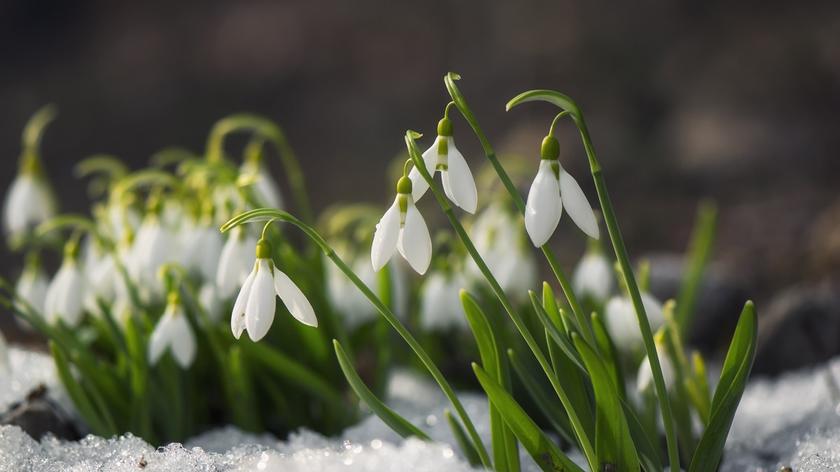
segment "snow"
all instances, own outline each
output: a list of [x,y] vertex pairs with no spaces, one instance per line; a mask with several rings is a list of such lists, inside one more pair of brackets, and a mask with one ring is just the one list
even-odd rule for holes
[[[398,371],[389,383],[388,403],[407,418],[427,431],[435,442],[426,443],[416,439],[403,440],[375,417],[370,416],[338,437],[330,438],[302,429],[281,442],[269,434],[254,435],[229,426],[204,433],[183,445],[174,443],[158,449],[130,434],[110,439],[89,436],[75,443],[47,437],[37,442],[15,426],[0,426],[0,471],[76,472],[169,471],[349,471],[474,471],[461,457],[442,412],[449,406],[437,388],[425,378]],[[771,472],[788,465],[798,472],[840,471],[840,417],[836,411],[839,400],[828,378],[840,379],[840,358],[821,367],[787,374],[775,380],[754,379],[745,393],[730,434],[721,472]],[[10,370],[0,374],[0,410],[19,400],[41,383],[50,387],[58,385],[49,356],[11,347],[9,351]],[[489,442],[489,424],[486,399],[481,395],[465,393],[459,396],[485,442]],[[523,451],[523,471],[537,471],[537,467]],[[58,389],[50,389],[60,392],[52,397],[64,405],[67,401]]]

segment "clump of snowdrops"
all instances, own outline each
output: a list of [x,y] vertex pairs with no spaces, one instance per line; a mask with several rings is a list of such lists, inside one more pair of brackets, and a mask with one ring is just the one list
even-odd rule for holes
[[[588,470],[714,470],[719,463],[730,424],[750,372],[755,348],[756,320],[753,304],[746,302],[714,391],[710,389],[703,357],[684,346],[699,285],[713,240],[714,209],[702,206],[689,252],[686,276],[677,300],[660,303],[647,290],[646,265],[633,271],[583,114],[569,97],[550,90],[527,91],[508,102],[508,110],[529,101],[543,101],[560,107],[533,161],[534,178],[525,200],[500,162],[450,73],[444,79],[450,98],[427,151],[418,149],[419,132],[405,132],[407,156],[392,203],[380,218],[367,206],[351,206],[328,211],[318,228],[313,224],[298,170],[278,128],[254,117],[233,117],[214,127],[204,158],[168,150],[156,157],[162,168],[176,162],[174,175],[153,169],[130,174],[114,160],[88,160],[83,167],[104,176],[109,193],[92,221],[79,217],[50,217],[47,210],[32,211],[26,222],[40,223],[30,241],[48,241],[48,234],[68,230],[64,263],[47,290],[47,305],[39,311],[19,289],[10,304],[21,316],[47,334],[65,384],[88,422],[115,422],[110,397],[120,375],[129,380],[129,400],[152,403],[147,383],[153,378],[175,391],[202,372],[195,358],[205,359],[228,401],[219,402],[238,424],[255,425],[237,417],[258,411],[301,410],[323,430],[346,424],[336,365],[322,348],[331,337],[340,371],[358,397],[398,434],[428,439],[424,431],[392,410],[381,400],[384,366],[410,352],[416,365],[427,371],[452,404],[447,419],[464,455],[471,463],[499,471],[518,471],[520,444],[544,470],[584,470],[568,458],[571,448],[581,452]],[[490,400],[491,444],[484,444],[439,363],[446,336],[473,336],[473,375]],[[555,129],[566,121],[577,128],[588,161],[607,237],[603,238],[596,213],[577,180],[562,167]],[[475,134],[505,196],[479,192],[469,165],[455,144],[452,110],[457,110]],[[589,247],[570,279],[548,244],[566,212]],[[261,159],[267,141],[279,149],[294,196],[297,216],[283,210]],[[94,277],[86,258],[112,254],[114,295],[67,301]],[[242,168],[231,165],[221,146],[225,134],[243,129],[253,133]],[[433,238],[416,203],[430,192],[452,229]],[[539,249],[554,277],[537,284],[537,260],[529,246]],[[422,276],[418,293],[405,287],[409,270]],[[390,347],[388,324],[410,349]],[[204,266],[186,255],[197,246],[197,261],[220,254],[220,261]],[[157,254],[159,238],[167,249],[182,246],[176,257]],[[231,313],[229,332],[217,325],[218,312]],[[109,353],[111,372],[90,372]],[[91,360],[83,353],[90,345],[102,350]],[[158,405],[173,407],[164,387]],[[91,334],[70,331],[82,321]],[[39,268],[33,256],[23,276]],[[229,251],[237,251],[236,263],[225,262]],[[220,222],[225,241],[213,229]],[[358,248],[370,246],[369,259]],[[78,305],[80,314],[65,313]]]

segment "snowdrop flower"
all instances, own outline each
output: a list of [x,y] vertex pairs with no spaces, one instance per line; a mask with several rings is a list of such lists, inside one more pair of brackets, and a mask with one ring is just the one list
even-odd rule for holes
[[223,249],[222,233],[207,220],[203,223],[192,225],[183,231],[181,236],[184,262],[184,266],[204,280],[212,280],[216,277],[221,253]]
[[271,176],[269,170],[263,163],[261,158],[245,160],[240,169],[240,175],[251,181],[251,187],[255,198],[258,204],[272,208],[281,209],[283,205],[282,195],[278,185]]
[[230,234],[221,251],[216,276],[216,283],[218,290],[218,296],[224,299],[231,297],[235,294],[238,287],[242,286],[249,274],[250,270],[254,263],[253,248],[257,243],[256,238],[246,233],[245,229],[241,226],[233,229]]
[[[327,296],[332,306],[341,316],[342,320],[346,326],[352,329],[376,318],[376,311],[371,303],[337,266],[329,261],[325,261],[326,272],[325,277]],[[358,257],[348,263],[354,272],[367,287],[376,292],[377,284],[377,277],[370,264],[362,257]]]
[[221,311],[223,300],[218,295],[218,290],[214,283],[204,283],[199,291],[198,299],[207,314],[211,322],[217,322],[221,318],[222,310]]
[[55,205],[48,184],[37,172],[24,170],[17,175],[7,194],[4,207],[4,225],[7,233],[11,235],[20,235],[35,226],[53,216],[55,212]]
[[403,175],[398,182],[396,199],[377,224],[372,244],[371,258],[374,271],[380,271],[398,249],[412,268],[421,275],[425,273],[430,264],[432,245],[430,235],[424,219],[415,206],[412,194],[412,181]]
[[317,328],[318,322],[311,304],[302,292],[287,275],[275,267],[271,257],[271,249],[267,240],[261,239],[256,245],[256,259],[252,271],[243,284],[234,304],[231,317],[231,329],[235,338],[239,339],[243,331],[247,330],[250,338],[256,342],[266,335],[275,317],[276,297],[280,298],[292,316],[302,323]]
[[[625,295],[611,298],[605,307],[605,315],[607,328],[614,343],[621,352],[629,352],[642,345],[642,337],[634,307],[629,297]],[[662,304],[647,292],[641,292],[641,298],[652,330],[656,330],[663,325],[665,321]]]
[[51,281],[46,293],[44,309],[47,321],[55,324],[60,318],[71,328],[78,326],[82,318],[83,310],[83,295],[86,284],[83,272],[77,261],[78,246],[75,241],[71,241],[66,247],[64,260],[59,270]]
[[610,263],[600,248],[593,248],[588,250],[575,269],[573,276],[573,287],[576,293],[582,297],[588,297],[598,302],[603,302],[607,299],[612,289],[613,285],[614,272]]
[[140,286],[145,289],[144,296],[156,297],[161,295],[163,289],[158,273],[161,266],[176,259],[179,247],[177,237],[165,226],[161,222],[159,218],[152,214],[145,219],[141,225],[134,240],[133,252],[129,269],[137,279]]
[[544,137],[541,148],[541,159],[538,173],[530,188],[526,204],[525,227],[535,247],[539,247],[545,244],[556,229],[564,207],[578,227],[587,235],[594,239],[599,239],[599,229],[592,209],[584,193],[574,178],[563,169],[559,162],[559,144],[552,135]]
[[[665,383],[667,389],[671,390],[674,385],[675,379],[675,372],[672,362],[664,345],[664,340],[660,333],[655,339],[657,356],[659,360]],[[652,389],[653,383],[653,377],[649,362],[648,356],[645,356],[638,370],[636,384],[638,392],[643,393],[649,389]]]
[[43,270],[35,257],[26,262],[28,262],[16,284],[16,294],[39,315],[44,317],[45,301],[46,295],[48,290],[49,282]]
[[[477,193],[475,181],[469,168],[463,156],[456,147],[452,135],[452,123],[446,115],[438,124],[437,133],[438,135],[433,145],[422,154],[423,161],[432,178],[436,172],[440,171],[444,191],[448,198],[456,205],[471,214],[476,211],[477,203]],[[410,170],[409,176],[413,185],[412,197],[415,202],[419,200],[430,187],[417,168]]]
[[[515,296],[527,296],[527,291],[535,288],[537,284],[537,268],[533,255],[526,245],[522,231],[522,221],[498,202],[494,202],[478,215],[470,229],[470,236],[477,250],[504,291]],[[472,278],[483,280],[483,276],[474,261],[469,257],[467,268]]]
[[421,297],[420,322],[421,327],[427,330],[468,329],[468,324],[463,311],[460,296],[460,290],[468,284],[462,274],[446,274],[442,272],[435,272],[428,277],[423,286]]
[[150,336],[148,351],[148,360],[151,365],[155,365],[166,351],[169,350],[180,367],[186,369],[192,365],[196,354],[196,340],[179,300],[177,293],[170,293],[170,299],[164,312]]

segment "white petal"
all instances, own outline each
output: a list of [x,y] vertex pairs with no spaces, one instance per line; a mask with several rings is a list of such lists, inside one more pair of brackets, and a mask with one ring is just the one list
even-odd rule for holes
[[444,190],[449,199],[461,208],[471,214],[475,212],[477,205],[477,193],[475,181],[468,165],[461,153],[455,146],[454,141],[452,137],[448,137],[448,170],[442,172],[442,179]]
[[4,207],[4,221],[7,232],[14,234],[26,230],[28,226],[40,223],[54,214],[54,204],[47,185],[43,180],[27,174],[17,175],[8,192]]
[[222,300],[219,299],[215,285],[208,283],[204,283],[200,289],[198,298],[201,305],[202,306],[211,322],[217,322],[221,316]]
[[[412,196],[414,201],[418,201],[425,193],[428,190],[429,186],[427,182],[416,168],[412,168],[409,174],[409,178],[412,182]],[[422,158],[427,170],[433,178],[435,174],[438,157],[437,151],[438,147],[438,140],[443,138],[439,137],[434,141],[436,142],[422,154]]]
[[379,271],[390,259],[393,255],[396,248],[400,230],[400,212],[398,203],[399,195],[396,200],[383,216],[377,225],[373,240],[371,252],[371,259],[374,270]]
[[641,334],[636,317],[634,309],[630,300],[625,297],[614,297],[610,299],[605,308],[605,321],[612,340],[618,350],[624,353],[630,352],[640,346],[642,341]]
[[286,274],[275,268],[274,271],[274,284],[276,293],[280,298],[293,317],[302,323],[314,327],[318,327],[318,322],[315,313],[309,301],[299,288]]
[[254,183],[254,189],[257,200],[262,204],[272,208],[281,209],[283,205],[282,195],[280,191],[279,187],[270,174],[267,168],[262,165]]
[[216,276],[216,281],[220,297],[226,299],[234,295],[249,274],[255,262],[254,248],[257,240],[252,236],[243,234],[241,228],[235,228],[225,243],[220,256]]
[[171,335],[170,349],[177,363],[184,369],[190,368],[194,360],[196,352],[196,341],[193,332],[185,315],[182,312],[175,315],[172,320],[170,329]]
[[251,339],[256,342],[263,338],[269,330],[274,318],[276,305],[276,294],[273,279],[273,275],[267,260],[261,259],[257,261],[258,266],[258,270],[254,278],[245,311],[246,315],[245,318],[246,328]]
[[168,313],[164,313],[154,329],[150,337],[148,349],[148,359],[150,364],[153,365],[157,363],[172,341],[172,316]]
[[540,247],[548,241],[556,228],[562,214],[562,205],[558,181],[551,166],[555,161],[541,159],[539,170],[530,188],[526,204],[525,219],[526,230],[534,246]]
[[231,329],[233,334],[236,339],[240,337],[245,328],[245,318],[246,308],[250,295],[256,274],[257,268],[255,263],[254,269],[246,279],[238,295],[234,304],[231,316]]
[[580,229],[591,238],[595,239],[599,239],[599,228],[593,211],[584,193],[574,178],[562,169],[560,172],[560,191],[564,207],[571,218]]
[[580,262],[575,270],[573,278],[573,285],[575,292],[581,296],[586,296],[590,297],[594,300],[601,302],[607,299],[612,288],[613,284],[614,272],[608,260],[603,254],[597,253],[587,253]]
[[399,233],[398,248],[400,252],[414,270],[421,275],[425,273],[429,266],[432,252],[432,245],[430,235],[426,224],[422,216],[413,204],[409,203],[406,215],[404,227]]
[[42,270],[39,269],[35,270],[26,270],[21,276],[16,285],[16,291],[20,298],[33,308],[39,316],[44,316],[45,304],[49,284]]

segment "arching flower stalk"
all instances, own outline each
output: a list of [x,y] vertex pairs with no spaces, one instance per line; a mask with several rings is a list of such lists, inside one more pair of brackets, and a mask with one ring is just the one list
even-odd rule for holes
[[[439,122],[437,128],[437,137],[433,145],[422,154],[423,160],[427,170],[432,176],[439,171],[445,194],[454,204],[471,214],[475,212],[477,207],[477,193],[475,181],[469,167],[460,151],[456,148],[453,136],[453,126],[448,116],[450,108],[455,102],[450,102],[445,109],[444,116]],[[429,188],[428,184],[422,177],[417,168],[413,168],[409,174],[413,187],[412,195],[415,202],[419,200]]]
[[256,244],[256,259],[252,271],[245,281],[236,299],[231,316],[231,330],[237,340],[246,329],[250,338],[256,342],[266,335],[274,319],[276,304],[276,297],[280,298],[292,316],[305,325],[317,327],[318,321],[311,304],[299,288],[286,274],[275,267],[271,254],[271,246],[263,236]]
[[375,271],[381,270],[397,250],[417,273],[424,274],[427,270],[431,261],[432,245],[428,228],[422,216],[415,206],[412,191],[413,185],[411,180],[404,174],[397,183],[397,195],[394,202],[381,219],[377,225],[372,244],[371,255],[372,264]]
[[156,365],[166,351],[170,352],[178,365],[183,369],[188,369],[193,363],[195,359],[197,348],[195,336],[186,317],[177,290],[173,289],[169,294],[166,308],[154,329],[149,339],[148,356],[149,364]]
[[592,209],[585,195],[575,179],[563,169],[559,161],[559,143],[553,135],[554,122],[550,131],[543,141],[541,147],[541,158],[538,172],[530,188],[525,209],[525,227],[535,247],[539,247],[545,244],[554,232],[560,220],[564,208],[575,223],[588,237],[595,239],[599,239],[599,229]]

